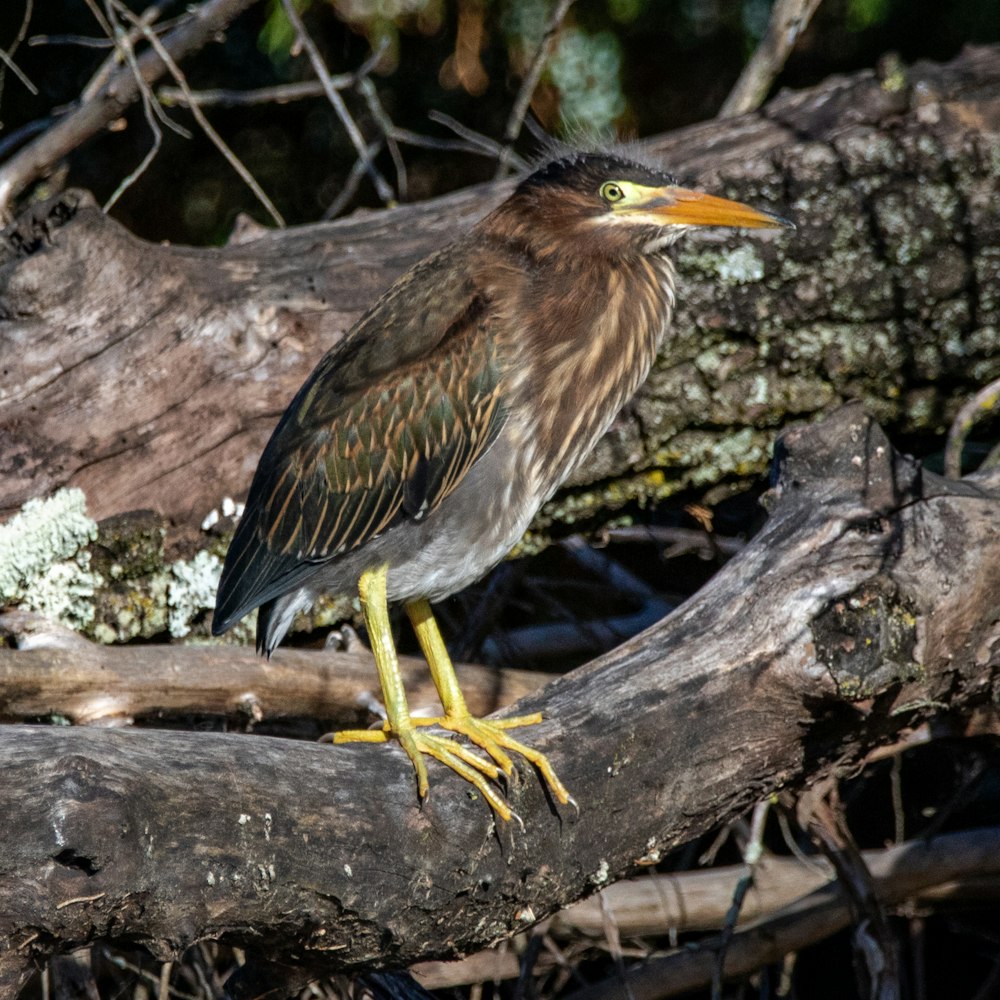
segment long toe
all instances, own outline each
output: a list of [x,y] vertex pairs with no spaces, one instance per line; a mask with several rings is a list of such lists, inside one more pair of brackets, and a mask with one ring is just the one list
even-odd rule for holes
[[469,716],[440,719],[437,724],[450,731],[466,736],[470,741],[490,755],[505,774],[510,775],[514,769],[508,751],[519,754],[536,767],[554,796],[562,805],[573,801],[568,791],[557,776],[546,756],[539,751],[509,736],[506,730],[515,726],[528,725],[541,721],[540,714],[512,719],[491,721]]

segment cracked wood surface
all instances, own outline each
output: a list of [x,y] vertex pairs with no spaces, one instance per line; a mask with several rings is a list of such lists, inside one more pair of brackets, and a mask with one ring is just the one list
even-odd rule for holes
[[206,936],[252,945],[255,953],[321,970],[408,963],[471,951],[504,937],[742,811],[773,790],[802,788],[946,708],[955,715],[998,702],[1000,689],[1000,473],[954,482],[935,477],[893,450],[879,428],[856,405],[841,409],[821,424],[788,432],[778,446],[779,473],[763,531],[685,606],[629,643],[520,702],[511,712],[543,711],[547,719],[532,736],[580,801],[580,812],[553,810],[535,775],[522,770],[508,793],[525,826],[494,829],[489,812],[454,775],[432,766],[432,793],[422,809],[416,804],[412,768],[397,747],[325,747],[270,738],[218,734],[23,726],[0,726],[0,811],[19,831],[0,851],[0,977],[13,989],[50,952],[101,938],[126,938],[167,956]]
[[[755,476],[766,466],[774,433],[792,417],[814,417],[855,396],[892,431],[941,430],[962,399],[1000,373],[1000,157],[1000,49],[982,47],[945,66],[918,64],[899,88],[862,73],[777,98],[758,114],[686,128],[650,144],[683,179],[789,214],[800,228],[789,237],[698,234],[682,244],[678,316],[646,386],[578,473],[574,490],[555,498],[536,524],[577,520],[638,497]],[[64,484],[81,486],[96,518],[148,507],[191,528],[226,495],[243,497],[264,442],[285,405],[321,355],[396,276],[426,253],[456,236],[504,196],[507,186],[468,190],[431,202],[283,231],[246,230],[222,250],[145,244],[100,214],[88,195],[72,191],[26,213],[0,242],[0,516]]]

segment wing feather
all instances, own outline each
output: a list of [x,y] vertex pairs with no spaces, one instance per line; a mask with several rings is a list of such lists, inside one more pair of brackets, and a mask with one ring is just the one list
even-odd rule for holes
[[[417,520],[427,517],[456,489],[496,437],[504,422],[501,367],[496,340],[491,334],[489,303],[480,295],[463,300],[456,318],[443,325],[447,334],[421,355],[372,376],[373,361],[362,358],[352,340],[371,324],[370,316],[348,339],[352,344],[329,352],[294,399],[268,443],[254,478],[244,513],[226,558],[212,628],[219,635],[254,607],[290,591],[319,564],[356,549],[407,518]],[[336,363],[338,354],[344,363],[366,374],[359,384],[350,384]]]

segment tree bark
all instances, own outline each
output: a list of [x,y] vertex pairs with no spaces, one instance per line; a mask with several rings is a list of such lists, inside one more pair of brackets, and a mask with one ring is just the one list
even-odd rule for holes
[[[367,702],[377,699],[378,682],[371,653],[358,642],[344,651],[285,648],[280,656],[266,661],[250,646],[134,644],[108,647],[85,639],[65,628],[23,613],[0,614],[0,637],[10,636],[18,648],[0,648],[0,722],[24,721],[57,714],[75,724],[125,725],[138,717],[217,715],[259,721],[292,718],[333,721],[342,728],[358,724],[358,715],[368,718]],[[484,716],[543,686],[555,676],[542,672],[461,664],[455,665],[470,711]],[[399,662],[411,707],[418,712],[441,712],[436,692],[423,659],[401,655]]]
[[738,813],[776,789],[797,789],[859,759],[872,746],[944,710],[961,714],[1000,699],[1000,473],[947,482],[896,453],[859,406],[849,406],[818,425],[791,431],[779,442],[777,484],[769,498],[771,517],[756,538],[681,609],[634,640],[517,704],[517,714],[541,710],[546,720],[532,736],[578,799],[579,811],[553,808],[534,773],[521,769],[507,794],[524,823],[494,827],[489,811],[454,775],[432,766],[432,794],[421,809],[416,802],[412,767],[396,747],[329,747],[252,736],[32,726],[0,727],[0,811],[17,831],[0,850],[0,974],[13,989],[49,953],[101,938],[126,938],[167,956],[204,937],[254,944],[255,953],[320,969],[394,966],[468,952],[505,937]]
[[[941,430],[964,397],[1000,374],[1000,198],[1000,48],[970,49],[948,66],[917,64],[901,82],[863,73],[796,94],[782,94],[759,113],[687,128],[650,143],[654,152],[687,180],[781,211],[800,226],[792,236],[703,234],[688,238],[680,252],[679,314],[648,383],[564,493],[541,512],[535,531],[600,514],[634,497],[661,497],[685,487],[744,481],[765,468],[774,434],[789,418],[818,416],[854,396],[893,431]],[[243,496],[261,448],[287,401],[319,358],[392,280],[416,260],[462,232],[510,191],[504,183],[328,224],[249,234],[221,250],[144,244],[100,213],[88,195],[72,191],[26,213],[0,246],[0,515],[65,484],[83,487],[95,518],[148,507],[193,530],[224,495]]]

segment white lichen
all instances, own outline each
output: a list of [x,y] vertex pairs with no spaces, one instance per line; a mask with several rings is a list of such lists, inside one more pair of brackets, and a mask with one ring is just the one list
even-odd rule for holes
[[744,284],[758,282],[764,277],[764,262],[755,248],[748,243],[720,255],[717,267],[717,272],[720,279],[727,284]]
[[26,589],[45,576],[53,565],[68,560],[97,536],[97,525],[86,513],[86,501],[82,490],[75,489],[61,489],[47,499],[33,499],[24,504],[20,512],[0,527],[0,603],[18,603]]
[[79,628],[92,622],[94,617],[93,595],[103,581],[100,576],[90,571],[90,554],[84,547],[97,536],[97,525],[86,513],[86,499],[81,489],[60,489],[49,498],[29,500],[20,512],[0,527],[0,604],[14,604],[39,613],[73,628]]
[[167,601],[169,612],[169,633],[175,637],[185,637],[190,631],[190,623],[198,615],[214,606],[222,565],[218,557],[204,550],[199,552],[190,560],[179,560],[172,564],[168,586]]
[[18,603],[22,608],[36,612],[51,620],[57,621],[77,631],[91,624],[95,616],[93,597],[103,581],[102,576],[89,571],[90,553],[84,550],[70,560],[53,564],[26,585]]

